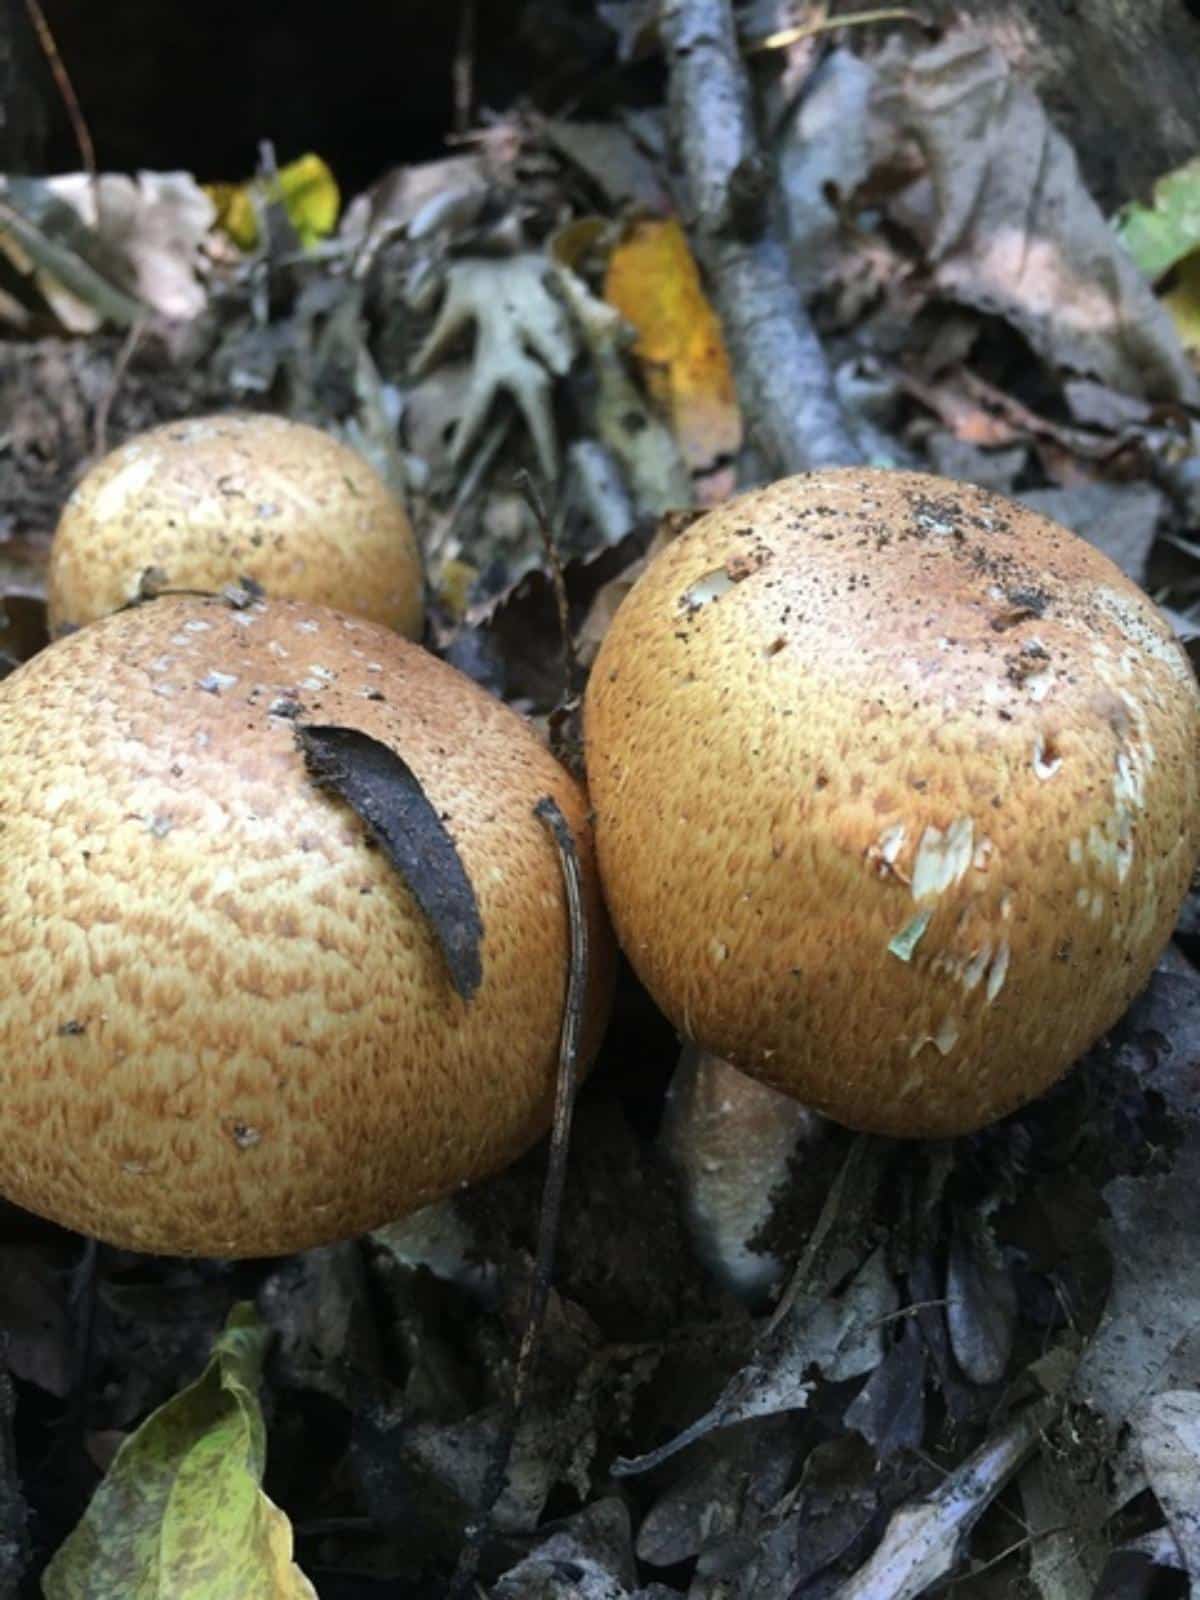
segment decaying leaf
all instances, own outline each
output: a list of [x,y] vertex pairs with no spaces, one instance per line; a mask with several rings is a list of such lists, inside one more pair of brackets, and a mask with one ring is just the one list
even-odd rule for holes
[[560,287],[590,357],[595,384],[591,426],[623,468],[637,513],[653,516],[692,503],[692,484],[677,438],[646,402],[629,372],[624,357],[625,325],[617,311],[593,293],[581,274],[575,270],[574,243],[562,229],[550,244]]
[[873,1556],[836,1593],[835,1600],[913,1600],[955,1569],[962,1557],[965,1541],[978,1518],[1037,1445],[1041,1432],[1053,1415],[1058,1402],[1049,1400],[1032,1403],[968,1458],[925,1500],[903,1507],[893,1515],[883,1539]]
[[875,81],[873,69],[847,48],[834,49],[818,69],[782,133],[777,160],[789,242],[797,285],[802,293],[812,295],[837,260],[841,221],[838,203],[846,203],[869,173],[871,156],[867,119]]
[[926,159],[929,176],[903,197],[902,216],[923,243],[937,287],[953,299],[1007,319],[1053,368],[1094,377],[1130,393],[1195,403],[1200,400],[1200,381],[1186,360],[1168,316],[1084,186],[1072,147],[1053,127],[1035,95],[996,48],[980,35],[964,29],[885,75],[883,96],[897,124],[914,135]]
[[0,677],[31,657],[49,642],[45,602],[40,595],[0,592]]
[[1136,1431],[1149,1482],[1163,1510],[1193,1584],[1200,1584],[1200,1390],[1169,1390],[1154,1397],[1137,1420]]
[[588,1506],[544,1539],[532,1553],[509,1570],[491,1592],[493,1600],[620,1600],[632,1594],[636,1581],[628,1508],[615,1497]]
[[1101,1493],[1092,1482],[1080,1483],[1045,1451],[1030,1460],[1017,1479],[1029,1535],[1029,1581],[1043,1600],[1076,1600],[1080,1595],[1092,1595],[1108,1557],[1110,1540],[1103,1533],[1108,1511]]
[[302,723],[295,731],[314,782],[334,791],[357,812],[383,848],[425,915],[444,957],[456,994],[470,1001],[483,979],[480,947],[484,932],[475,894],[453,840],[439,814],[426,797],[415,774],[394,750],[357,729]]
[[1168,511],[1167,496],[1151,482],[1113,483],[1100,481],[1061,488],[1030,490],[1016,496],[1025,504],[1069,528],[1101,550],[1135,581],[1144,584],[1148,559],[1160,524]]
[[774,1416],[806,1408],[816,1383],[811,1375],[813,1365],[834,1367],[844,1351],[852,1349],[862,1334],[861,1321],[864,1302],[878,1291],[848,1295],[841,1316],[830,1317],[824,1304],[836,1281],[868,1258],[871,1242],[867,1224],[887,1160],[888,1142],[859,1136],[849,1147],[794,1275],[748,1362],[731,1378],[709,1410],[663,1446],[636,1458],[616,1460],[612,1469],[615,1475],[628,1476],[650,1471],[685,1448],[717,1430],[754,1418]]
[[595,592],[577,638],[577,652],[582,663],[588,666],[592,662],[620,604],[649,564],[666,546],[696,520],[700,512],[678,510],[662,515],[647,548]]
[[628,128],[613,123],[583,122],[548,119],[539,126],[547,141],[599,187],[613,207],[629,205],[643,211],[664,212],[669,208],[669,198],[660,169],[641,149]]
[[1194,1090],[1194,1062],[1200,1054],[1200,984],[1194,975],[1158,972],[1124,1025],[1131,1037],[1146,1036],[1158,1061],[1146,1084],[1168,1098],[1178,1125],[1181,1143],[1169,1154],[1169,1166],[1141,1177],[1120,1176],[1102,1191],[1111,1216],[1101,1227],[1113,1260],[1113,1281],[1103,1321],[1082,1355],[1074,1386],[1074,1395],[1100,1415],[1108,1429],[1114,1509],[1145,1486],[1145,1468],[1126,1426],[1158,1393],[1200,1387],[1200,1266],[1192,1224],[1195,1195],[1200,1189],[1200,1113]]
[[273,1600],[316,1600],[316,1591],[292,1560],[292,1530],[284,1514],[263,1494],[261,1483],[265,1459],[265,1430],[256,1394],[268,1337],[249,1305],[236,1306],[201,1377],[152,1414],[122,1446],[78,1527],[52,1560],[42,1580],[45,1600],[226,1600],[234,1595]]
[[964,1374],[973,1382],[982,1385],[999,1382],[1005,1375],[1012,1350],[1018,1313],[1016,1288],[992,1236],[987,1216],[980,1210],[956,1215],[951,1236],[946,1285],[946,1323],[955,1357]]
[[4,199],[20,216],[12,228],[0,229],[0,244],[17,264],[34,271],[40,289],[66,329],[91,333],[107,321],[126,326],[151,310],[174,322],[194,318],[205,306],[208,294],[200,278],[203,245],[215,214],[212,203],[192,177],[185,173],[141,172],[135,179],[123,174],[104,174],[93,180],[84,172],[44,179],[5,179]]
[[731,368],[719,321],[702,288],[699,271],[679,222],[672,220],[635,223],[610,257],[604,285],[604,298],[636,329],[637,338],[634,349],[650,392],[670,419],[685,458],[693,470],[701,470],[740,448],[742,428]]

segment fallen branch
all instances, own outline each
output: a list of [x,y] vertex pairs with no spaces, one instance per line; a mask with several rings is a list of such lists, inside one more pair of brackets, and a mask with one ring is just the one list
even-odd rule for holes
[[661,0],[660,31],[669,64],[669,100],[673,146],[685,176],[689,220],[697,254],[707,273],[728,342],[746,421],[771,471],[790,473],[862,460],[841,410],[823,351],[792,278],[785,242],[775,221],[769,168],[757,144],[749,83],[739,51],[730,0]]

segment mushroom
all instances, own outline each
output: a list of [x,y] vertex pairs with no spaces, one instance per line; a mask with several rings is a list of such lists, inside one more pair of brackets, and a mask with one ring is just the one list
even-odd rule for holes
[[779,1291],[786,1264],[762,1242],[779,1198],[789,1189],[793,1161],[813,1155],[830,1124],[800,1104],[737,1070],[724,1060],[689,1045],[684,1048],[670,1082],[660,1134],[661,1151],[676,1175],[684,1221],[700,1263],[727,1291],[756,1307]]
[[367,461],[355,451],[314,427],[272,415],[235,413],[173,422],[138,435],[107,455],[83,477],[65,506],[52,543],[47,582],[48,620],[52,637],[80,627],[148,593],[167,589],[216,591],[245,577],[269,594],[328,605],[417,637],[423,626],[422,573],[417,545],[405,510]]
[[[0,1089],[5,1111],[0,1192],[29,1209],[105,1240],[144,1251],[250,1257],[299,1249],[363,1232],[495,1171],[530,1146],[550,1124],[567,977],[570,932],[558,853],[533,806],[548,793],[569,820],[581,857],[594,956],[584,1043],[594,1051],[606,1013],[612,967],[582,792],[517,715],[446,664],[379,626],[303,603],[267,599],[237,610],[218,598],[165,597],[106,618],[52,645],[0,684]],[[298,722],[358,730],[402,757],[452,840],[481,913],[480,981],[469,1001],[453,988],[439,944],[408,886],[347,804],[311,779],[298,743]]]
[[1200,842],[1200,699],[1189,663],[1160,612],[1101,553],[1051,521],[990,492],[920,474],[851,468],[786,479],[711,511],[658,556],[619,609],[594,665],[585,700],[585,746],[602,881],[619,939],[650,994],[685,1036],[805,1105],[851,1127],[903,1137],[946,1136],[980,1128],[1043,1092],[1116,1020],[1149,976],[1185,896]]

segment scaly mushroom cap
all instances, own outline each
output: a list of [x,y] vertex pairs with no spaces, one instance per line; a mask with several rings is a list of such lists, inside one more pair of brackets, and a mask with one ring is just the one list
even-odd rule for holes
[[241,578],[252,577],[268,595],[320,603],[394,628],[414,638],[423,625],[422,573],[414,534],[404,509],[371,466],[357,452],[315,428],[272,415],[235,413],[174,422],[140,434],[106,456],[82,478],[64,508],[51,549],[47,588],[49,623],[52,636],[84,625],[136,599],[146,574],[155,588],[218,591]]
[[742,1068],[849,1126],[899,1135],[936,1136],[978,1128],[1042,1092],[1118,1017],[1144,982],[1170,934],[1200,844],[1200,701],[1188,661],[1153,604],[1100,553],[1050,520],[983,490],[918,474],[851,469],[793,477],[707,514],[658,557],[620,608],[594,666],[584,707],[587,760],[602,881],[620,941],[650,992],[683,1033]]
[[[530,1145],[550,1123],[570,941],[559,857],[533,805],[551,793],[573,827],[585,873],[595,953],[590,1038],[597,1042],[612,972],[582,793],[518,716],[450,667],[380,627],[303,603],[268,601],[237,612],[221,601],[168,597],[106,619],[48,648],[0,685],[0,1193],[73,1228],[140,1250],[246,1256],[285,1252],[359,1233],[499,1168]],[[481,985],[469,1003],[456,996],[431,931],[404,883],[347,804],[312,783],[297,743],[296,720],[358,728],[401,754],[444,821],[475,891],[483,924]]]

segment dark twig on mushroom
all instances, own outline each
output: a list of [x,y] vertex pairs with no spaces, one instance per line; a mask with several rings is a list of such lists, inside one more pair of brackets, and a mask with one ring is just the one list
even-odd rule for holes
[[822,349],[796,289],[774,213],[769,169],[756,140],[749,83],[739,53],[730,0],[661,0],[660,25],[670,70],[670,107],[674,147],[683,170],[694,243],[709,278],[733,358],[735,373],[748,424],[771,467],[784,474],[862,459],[842,414]]
[[533,809],[550,832],[558,850],[567,900],[570,935],[570,957],[548,1166],[542,1195],[537,1244],[528,1308],[518,1355],[509,1416],[500,1434],[486,1482],[479,1515],[469,1528],[450,1589],[450,1600],[463,1600],[470,1593],[484,1542],[491,1528],[493,1510],[503,1490],[515,1435],[538,1356],[551,1283],[566,1175],[570,1133],[579,1078],[580,1051],[588,986],[589,956],[588,923],[584,905],[582,870],[570,826],[554,798],[546,794]]

